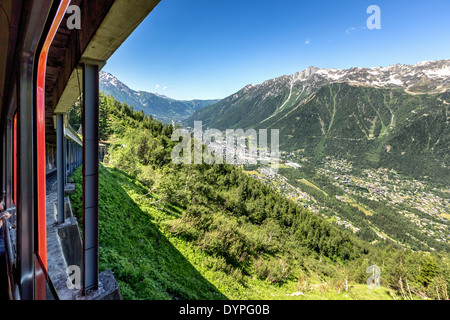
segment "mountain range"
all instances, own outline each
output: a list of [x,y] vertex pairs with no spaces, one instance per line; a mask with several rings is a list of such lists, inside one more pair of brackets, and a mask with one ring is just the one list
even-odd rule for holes
[[134,110],[139,111],[143,110],[146,115],[150,115],[159,120],[165,123],[178,123],[190,116],[197,110],[220,101],[218,100],[194,100],[188,101],[172,99],[163,95],[142,91],[136,91],[131,89],[111,74],[101,71],[100,74],[100,90],[102,91],[107,95],[111,95],[120,102],[125,103],[133,107]]
[[258,85],[248,85],[236,93],[208,107],[198,110],[190,117],[184,121],[185,125],[192,126],[194,121],[202,121],[205,127],[223,130],[236,128],[280,129],[280,148],[284,151],[301,151],[308,157],[319,160],[325,156],[335,156],[348,159],[362,166],[394,168],[412,176],[433,176],[439,179],[449,177],[450,158],[449,154],[450,136],[449,132],[450,78],[450,60],[420,62],[415,65],[397,65],[373,68],[353,68],[344,70],[309,67],[304,71],[270,80]]

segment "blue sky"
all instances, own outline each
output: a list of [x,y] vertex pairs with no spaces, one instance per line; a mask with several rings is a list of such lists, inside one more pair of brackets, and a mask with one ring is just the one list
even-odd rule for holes
[[[248,84],[257,84],[272,78],[301,71],[311,65],[324,68],[339,68],[384,66],[398,63],[413,64],[425,60],[450,59],[450,0],[372,0],[313,1],[299,0],[163,0],[109,60],[104,70],[111,73],[133,89],[160,93],[176,99],[194,99],[225,98]],[[381,30],[367,30],[366,22],[370,15],[365,12],[370,5],[378,5],[381,10]]]

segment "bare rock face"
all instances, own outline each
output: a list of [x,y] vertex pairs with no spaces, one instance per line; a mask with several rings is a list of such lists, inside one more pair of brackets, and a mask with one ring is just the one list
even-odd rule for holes
[[331,69],[323,69],[311,67],[294,75],[294,83],[300,82],[312,87],[317,84],[342,82],[380,88],[402,88],[411,92],[432,94],[444,92],[450,90],[450,60],[441,60],[439,61],[427,61],[419,63],[415,65],[404,65],[398,64],[386,67],[364,68],[359,68],[355,67],[347,70]]
[[65,194],[70,195],[76,194],[75,193],[75,184],[73,183],[68,183],[65,187]]

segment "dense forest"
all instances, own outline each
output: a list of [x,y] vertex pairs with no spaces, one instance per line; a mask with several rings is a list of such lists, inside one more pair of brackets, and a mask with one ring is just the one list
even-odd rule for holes
[[[171,150],[178,143],[170,140],[175,127],[164,124],[113,99],[100,94],[100,135],[109,145],[108,154],[101,169],[100,222],[101,268],[114,270],[125,298],[134,299],[213,299],[240,298],[269,299],[274,297],[273,292],[300,292],[299,297],[318,298],[313,293],[320,289],[323,297],[336,298],[331,292],[356,299],[364,298],[375,299],[381,297],[368,295],[364,288],[360,294],[355,290],[365,287],[369,278],[368,267],[375,265],[380,268],[380,283],[386,298],[403,299],[429,298],[434,299],[447,299],[450,282],[449,254],[443,252],[429,253],[399,248],[392,243],[379,243],[374,245],[334,226],[321,217],[310,212],[231,165],[176,165],[171,160]],[[172,251],[157,250],[161,245],[160,235],[174,246],[202,275],[166,275],[169,269],[161,270],[171,260],[172,267],[184,274],[192,269],[173,265],[184,266],[181,258],[168,257],[164,263],[154,264],[155,257]],[[77,193],[71,198],[74,209],[80,216],[81,194],[78,187]],[[205,278],[218,289],[204,290],[204,286],[192,280]],[[71,113],[70,121],[74,125],[79,123],[79,106],[75,106]],[[74,175],[75,182],[81,184],[80,168]],[[131,198],[121,202],[120,197]],[[126,193],[119,196],[122,188]]]

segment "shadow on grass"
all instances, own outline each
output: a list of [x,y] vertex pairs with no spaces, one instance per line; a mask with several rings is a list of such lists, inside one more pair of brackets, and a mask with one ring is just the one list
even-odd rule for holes
[[[159,300],[173,299],[182,300],[224,300],[228,299],[217,288],[201,275],[191,263],[176,249],[152,221],[150,215],[144,212],[139,207],[127,193],[123,186],[138,193],[145,194],[145,189],[139,186],[133,178],[116,169],[111,169],[100,166],[99,216],[99,240],[100,270],[109,269],[113,271],[121,289],[124,299]],[[81,169],[77,169],[73,176],[77,185],[76,192],[71,198],[73,210],[81,215],[82,203],[81,199],[82,193],[82,180]]]

